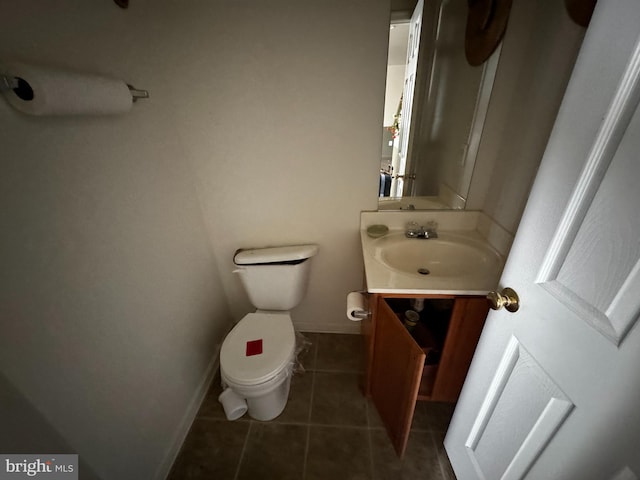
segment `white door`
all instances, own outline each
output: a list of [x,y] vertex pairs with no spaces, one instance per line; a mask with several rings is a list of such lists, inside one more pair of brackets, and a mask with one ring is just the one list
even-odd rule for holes
[[503,310],[490,313],[444,444],[458,479],[517,479],[572,480],[635,479],[640,473],[640,328],[637,324],[640,311],[640,62],[640,2],[636,0],[599,1],[586,36],[499,287],[512,287],[520,296],[520,309],[513,314]]
[[392,181],[391,192],[391,196],[402,196],[404,191],[404,177],[406,172],[407,158],[410,146],[411,130],[414,100],[422,24],[424,0],[419,0],[415,8],[410,21],[407,50],[407,58],[405,70],[400,125],[398,143],[398,164],[394,166],[395,171]]

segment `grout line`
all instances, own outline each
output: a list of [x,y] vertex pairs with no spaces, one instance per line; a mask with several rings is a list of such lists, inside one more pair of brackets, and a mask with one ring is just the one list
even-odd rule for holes
[[[310,400],[308,417],[307,420],[307,435],[306,440],[304,457],[303,464],[303,480],[306,478],[309,449],[311,430],[311,419],[315,389],[315,382],[316,376],[315,372],[311,372],[312,374],[312,379]],[[317,347],[316,349],[316,357],[317,355]]]
[[[314,423],[310,423],[307,425],[314,427],[319,427],[336,428],[354,430],[367,430],[365,431],[371,430],[366,426],[351,425],[339,424],[328,424]],[[378,430],[380,429],[375,429]]]
[[314,396],[315,394],[315,390],[316,374],[315,369],[317,364],[318,348],[320,342],[319,339],[319,335],[315,335],[316,343],[315,348],[313,354],[313,359],[312,363],[313,369],[309,371],[312,375],[311,392],[309,402],[309,411],[307,419],[307,435],[306,440],[304,457],[303,464],[303,480],[307,477],[307,469],[309,449],[311,432],[311,420]]
[[239,475],[240,470],[247,446],[249,439],[249,437],[251,433],[253,421],[249,421],[249,425],[241,453],[236,470],[234,477],[234,480],[237,480]]
[[318,356],[319,338],[316,342],[316,347],[315,349],[313,363],[314,371],[312,371],[311,395],[310,400],[309,411],[307,420],[308,424],[311,424],[312,412],[315,394],[316,376],[317,357]]
[[372,429],[368,427],[367,432],[369,448],[370,468],[371,477],[373,480],[376,476],[373,454],[373,448]]
[[365,373],[363,371],[355,370],[350,370],[328,369],[320,369],[316,368],[315,371],[318,372],[322,373],[343,374],[355,374],[360,375]]
[[371,407],[369,399],[368,400],[365,396],[365,408],[367,423],[367,428],[369,429],[373,429],[372,425],[371,416]]
[[306,478],[307,469],[308,455],[309,451],[310,435],[311,426],[307,424],[307,432],[305,448],[303,463],[303,472],[302,480]]
[[[384,427],[369,427],[366,425],[340,424],[311,422],[309,421],[277,421],[275,419],[264,423],[269,424],[280,425],[303,426],[315,426],[324,427],[343,428],[365,430],[369,429],[374,430],[384,430]],[[221,421],[228,422],[228,420],[222,419],[210,419],[214,421]],[[247,419],[242,422],[237,421],[237,423],[246,423]]]
[[[384,426],[376,427],[374,426],[360,425],[324,423],[320,423],[308,421],[279,421],[275,419],[267,422],[260,422],[255,420],[245,419],[241,420],[233,421],[238,424],[251,423],[258,423],[268,425],[302,426],[315,426],[319,427],[342,428],[358,430],[372,430],[377,431],[384,430]],[[200,420],[213,423],[231,423],[231,421],[223,418],[210,418],[204,417]],[[430,430],[417,430],[420,432],[424,433]],[[435,433],[443,433],[441,432],[435,431]]]
[[321,336],[320,335],[316,335],[316,342],[314,354],[313,363],[313,369],[317,371],[317,364],[318,354],[320,343]]

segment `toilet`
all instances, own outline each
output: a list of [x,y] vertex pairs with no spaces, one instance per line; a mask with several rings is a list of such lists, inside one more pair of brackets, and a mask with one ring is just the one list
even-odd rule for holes
[[309,278],[310,260],[318,251],[318,245],[287,246],[238,250],[234,256],[234,263],[238,268],[233,272],[238,274],[251,302],[257,309],[255,313],[250,313],[240,320],[226,337],[222,345],[220,355],[220,368],[223,391],[219,397],[229,420],[235,420],[248,412],[253,419],[264,421],[272,420],[282,413],[287,403],[295,357],[296,342],[294,329],[289,311],[300,303],[306,292]]

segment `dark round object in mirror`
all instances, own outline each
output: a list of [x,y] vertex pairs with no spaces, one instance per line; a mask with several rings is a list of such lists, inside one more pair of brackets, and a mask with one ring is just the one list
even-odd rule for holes
[[472,66],[478,66],[484,63],[497,48],[505,33],[513,0],[468,0],[468,11],[465,35],[465,52],[468,63]]
[[21,99],[25,101],[30,101],[34,99],[34,93],[31,87],[28,82],[21,78],[17,77],[18,82],[18,86],[13,89],[14,93]]
[[570,17],[574,22],[583,27],[587,28],[596,5],[596,0],[565,0],[565,6]]
[[129,0],[114,0],[115,4],[124,9],[128,8],[129,4]]

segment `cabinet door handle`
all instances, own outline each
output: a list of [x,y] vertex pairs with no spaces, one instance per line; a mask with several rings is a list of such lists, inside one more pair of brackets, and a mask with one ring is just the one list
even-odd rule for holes
[[519,298],[516,292],[508,287],[499,292],[493,291],[488,293],[486,298],[488,299],[491,309],[495,310],[499,310],[504,307],[508,312],[516,312],[519,308]]

